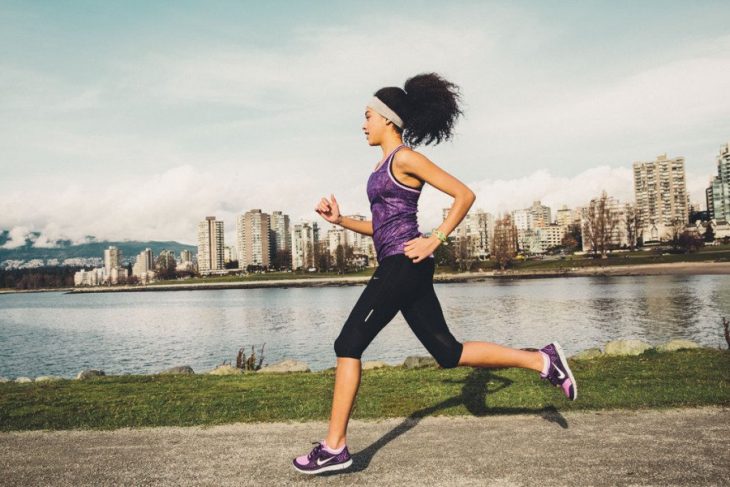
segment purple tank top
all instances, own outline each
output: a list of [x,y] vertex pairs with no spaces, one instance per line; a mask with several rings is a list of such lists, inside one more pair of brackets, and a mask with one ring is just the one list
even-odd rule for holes
[[373,230],[373,238],[378,262],[391,255],[405,252],[403,247],[406,242],[421,235],[418,229],[417,216],[417,205],[421,190],[403,185],[395,179],[392,169],[392,162],[396,152],[405,145],[400,145],[390,153],[386,160],[370,175],[367,185],[367,193],[371,206]]

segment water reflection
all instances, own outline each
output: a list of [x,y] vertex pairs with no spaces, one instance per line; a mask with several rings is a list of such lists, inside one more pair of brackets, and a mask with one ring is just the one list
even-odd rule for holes
[[[0,295],[0,376],[55,374],[70,377],[85,367],[101,368],[110,373],[152,373],[174,365],[189,364],[198,372],[209,369],[225,360],[234,361],[237,350],[244,345],[247,356],[253,344],[257,353],[265,342],[265,362],[270,363],[287,357],[306,361],[314,371],[335,365],[333,342],[364,287],[357,287],[267,289],[66,295],[59,293]],[[449,326],[458,340],[486,340],[517,347],[536,347],[558,338],[569,354],[619,338],[635,338],[658,344],[672,338],[687,338],[715,348],[724,343],[720,322],[722,316],[730,317],[730,276],[710,275],[706,276],[648,276],[545,279],[506,279],[454,284],[438,284],[436,288]],[[411,354],[428,354],[399,314],[374,340],[362,359],[398,363]]]

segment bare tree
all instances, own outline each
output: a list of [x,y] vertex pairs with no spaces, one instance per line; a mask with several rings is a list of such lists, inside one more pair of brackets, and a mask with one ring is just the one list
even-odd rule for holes
[[617,228],[619,220],[617,214],[609,207],[609,198],[604,190],[600,197],[592,199],[586,209],[584,222],[582,231],[585,238],[589,244],[594,257],[601,256],[601,258],[606,258],[614,233]]
[[472,242],[472,237],[469,235],[462,235],[457,237],[454,248],[459,272],[460,271],[466,271],[470,270],[473,263],[473,254],[471,246]]
[[674,218],[671,223],[670,236],[670,242],[674,251],[678,251],[681,246],[681,236],[684,230],[685,224],[681,218]]
[[641,218],[641,214],[634,204],[627,203],[625,207],[626,211],[626,234],[630,250],[634,250],[636,248],[638,237],[642,227]]
[[512,220],[511,215],[507,214],[503,217],[498,219],[495,222],[494,236],[491,250],[492,256],[501,269],[503,270],[512,263],[516,254],[517,246],[517,230]]

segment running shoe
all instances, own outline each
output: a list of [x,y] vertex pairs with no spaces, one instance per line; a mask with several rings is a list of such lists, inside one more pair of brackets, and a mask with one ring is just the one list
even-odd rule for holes
[[339,452],[330,450],[323,441],[311,442],[316,445],[309,454],[300,456],[294,459],[293,464],[294,468],[298,471],[307,474],[315,474],[327,471],[331,471],[344,469],[348,467],[352,464],[352,459],[350,454],[346,445]]
[[552,342],[539,350],[549,359],[548,368],[546,372],[540,374],[541,378],[546,379],[555,386],[561,388],[569,400],[577,400],[577,384],[562,350],[558,342]]

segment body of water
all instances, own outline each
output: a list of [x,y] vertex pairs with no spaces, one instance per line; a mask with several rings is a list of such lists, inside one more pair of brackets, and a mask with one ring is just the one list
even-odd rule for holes
[[[335,366],[334,341],[364,286],[333,287],[82,294],[42,293],[0,295],[0,376],[11,378],[52,374],[71,378],[84,368],[101,368],[108,374],[153,373],[175,365],[191,365],[196,372],[208,371],[226,359],[234,363],[238,348],[245,347],[247,356],[253,344],[258,352],[264,342],[264,364],[290,357],[307,362],[313,371]],[[459,341],[490,341],[514,347],[540,347],[557,338],[568,355],[616,339],[640,339],[656,345],[673,338],[686,338],[711,347],[725,346],[721,323],[722,316],[730,317],[730,275],[704,275],[700,276],[646,276],[525,279],[493,279],[480,282],[437,284],[435,288],[451,330]],[[407,355],[429,355],[399,314],[380,333],[363,355],[363,360],[383,360],[391,364],[401,363]]]

